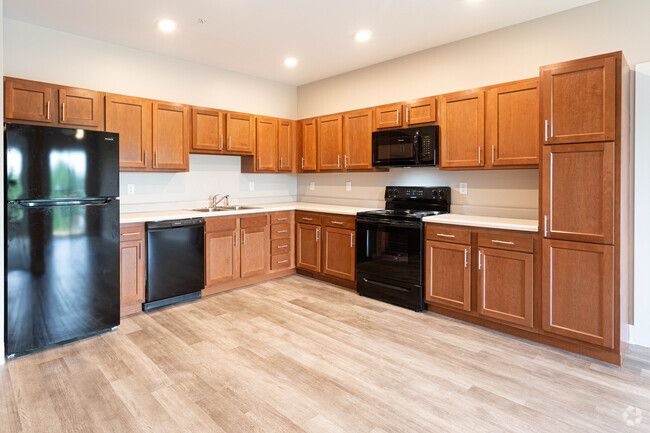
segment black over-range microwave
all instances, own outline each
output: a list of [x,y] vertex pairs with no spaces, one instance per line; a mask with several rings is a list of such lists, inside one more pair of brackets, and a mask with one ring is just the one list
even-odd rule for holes
[[430,125],[428,126],[391,130],[372,132],[372,152],[373,166],[399,166],[403,167],[420,166],[438,166],[438,158],[439,125]]

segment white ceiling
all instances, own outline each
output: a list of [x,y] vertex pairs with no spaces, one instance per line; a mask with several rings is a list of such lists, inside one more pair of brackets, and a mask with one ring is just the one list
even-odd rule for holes
[[[590,3],[594,0],[57,0],[4,0],[4,17],[105,41],[295,85],[300,85],[429,48]],[[178,23],[177,30],[171,34],[162,34],[155,25],[160,18],[170,18]],[[359,29],[370,29],[374,34],[367,43],[357,43],[352,35]],[[290,70],[282,64],[289,55],[299,59],[298,66]],[[208,19],[205,24],[198,24],[198,18]]]

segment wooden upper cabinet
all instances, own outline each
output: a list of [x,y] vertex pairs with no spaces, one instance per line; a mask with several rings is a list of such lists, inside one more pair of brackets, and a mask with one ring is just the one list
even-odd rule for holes
[[487,93],[486,126],[487,153],[486,158],[489,167],[497,167],[531,166],[539,164],[539,94],[538,87],[539,79],[535,79],[503,85],[490,89]]
[[258,117],[256,120],[256,171],[276,172],[277,168],[278,133],[278,123],[277,119],[265,117]]
[[153,105],[153,170],[176,171],[189,171],[189,112],[188,107],[184,105],[159,102],[154,102]]
[[440,123],[441,132],[440,147],[440,168],[462,168],[483,167],[485,163],[484,141],[485,137],[485,93],[482,89],[478,91],[465,91],[441,96]]
[[551,240],[543,240],[543,255],[542,326],[544,331],[610,348],[614,347],[614,252],[613,246]]
[[27,121],[40,122],[49,124],[54,122],[54,112],[55,108],[53,98],[55,90],[54,86],[44,83],[20,80],[9,78],[5,80],[5,98],[4,115],[6,120],[13,121]]
[[126,96],[107,94],[105,100],[105,118],[107,131],[119,133],[119,148],[120,170],[125,171],[143,171],[150,170],[152,166],[151,161],[153,156],[152,147],[152,103],[148,100]]
[[372,109],[366,109],[345,113],[343,116],[343,140],[344,168],[351,170],[365,170],[372,169]]
[[471,246],[443,242],[425,241],[425,302],[447,306],[466,311],[471,309]]
[[413,125],[436,122],[437,118],[437,98],[433,97],[428,97],[409,102],[404,104],[405,125],[409,126]]
[[342,138],[342,115],[334,115],[332,116],[318,117],[318,139],[319,143],[318,148],[318,166],[319,170],[337,170],[342,168],[342,155],[343,151]]
[[192,137],[190,151],[192,153],[219,154],[223,152],[224,146],[223,112],[213,109],[192,107]]
[[605,141],[615,141],[616,121],[616,56],[611,55],[597,58],[565,62],[540,68],[542,95],[542,107],[545,144],[554,144]]
[[320,272],[321,268],[321,258],[320,225],[314,225],[310,223],[298,223],[296,229],[296,267],[299,268],[316,272]]
[[479,274],[478,281],[478,312],[482,315],[529,328],[533,328],[533,254],[489,248],[480,248],[478,258],[478,270]]
[[300,167],[302,171],[315,171],[318,169],[317,162],[317,124],[318,122],[316,118],[313,118],[300,121],[300,140],[301,162]]
[[254,153],[254,135],[255,125],[253,116],[248,114],[227,112],[226,117],[226,129],[228,137],[226,148],[229,153],[242,154],[248,155]]
[[356,280],[355,261],[356,257],[355,242],[355,231],[353,230],[329,227],[325,226],[323,229],[323,273],[332,276],[352,281]]
[[281,119],[278,122],[277,146],[278,152],[277,159],[278,167],[278,171],[283,172],[295,172],[295,147],[296,121]]
[[543,226],[545,237],[559,239],[607,244],[612,244],[614,240],[614,213],[615,205],[614,184],[615,167],[614,142],[587,144],[543,146],[542,192]]
[[403,122],[402,121],[402,103],[390,104],[374,107],[374,113],[375,129],[402,127]]
[[77,126],[81,126],[85,128],[98,128],[103,127],[103,110],[100,92],[90,90],[70,88],[62,88],[58,90],[59,102],[59,123],[63,125]]
[[269,241],[268,226],[259,226],[261,227],[243,228],[241,230],[241,277],[244,278],[268,272],[269,266]]

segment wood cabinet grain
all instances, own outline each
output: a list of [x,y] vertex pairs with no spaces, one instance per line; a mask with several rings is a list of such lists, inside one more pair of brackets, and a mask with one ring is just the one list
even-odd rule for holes
[[227,152],[240,155],[250,155],[254,153],[254,144],[255,124],[253,115],[242,113],[226,112],[226,131],[228,137],[226,147]]
[[403,107],[401,103],[390,104],[374,107],[374,121],[375,129],[391,128],[402,127],[402,119]]
[[187,105],[158,102],[153,102],[153,132],[152,136],[153,162],[153,169],[164,171],[189,171],[189,109]]
[[322,271],[324,274],[352,281],[356,280],[356,272],[355,268],[356,264],[355,235],[355,231],[347,229],[324,226],[322,230],[323,236],[323,262]]
[[152,102],[144,99],[112,94],[107,94],[105,98],[105,109],[106,131],[119,133],[119,155],[121,171],[144,171],[151,170],[153,154],[152,147]]
[[256,145],[255,153],[256,157],[256,171],[261,172],[273,172],[277,171],[277,163],[278,159],[277,155],[278,147],[278,123],[277,119],[265,117],[258,117],[256,120],[256,135],[255,139]]
[[334,115],[332,116],[324,116],[318,118],[318,169],[322,171],[337,170],[341,169],[342,165],[343,142],[342,127],[342,115]]
[[310,172],[317,171],[318,167],[318,150],[317,117],[300,121],[300,157],[301,159],[300,170],[304,172]]
[[320,225],[307,224],[303,223],[297,223],[296,230],[296,268],[317,272],[321,272],[321,229]]
[[278,172],[296,172],[296,122],[291,120],[281,119],[278,121],[277,156]]
[[238,233],[236,227],[235,230],[225,230],[206,233],[205,240],[206,265],[205,276],[206,286],[210,286],[216,284],[234,280],[240,277],[239,267],[240,261],[238,238]]
[[425,245],[425,301],[467,311],[471,310],[471,260],[472,246],[426,240]]
[[349,170],[369,170],[373,169],[372,162],[372,109],[364,109],[343,113],[343,149],[344,161],[343,168]]
[[440,141],[440,168],[464,168],[483,167],[485,163],[485,93],[482,89],[475,91],[464,91],[441,96],[440,119],[441,136]]
[[264,226],[245,228],[241,228],[241,277],[245,278],[261,274],[267,273],[269,269],[269,231],[268,226]]
[[428,97],[410,101],[404,104],[405,125],[410,126],[429,123],[437,121],[437,97]]
[[221,111],[207,108],[193,107],[191,111],[192,115],[192,138],[191,142],[190,153],[211,154],[221,154],[224,150],[224,126],[223,121],[224,115]]
[[55,90],[55,86],[50,84],[9,78],[5,78],[5,104],[4,115],[6,120],[39,122],[50,124],[54,122],[53,112],[56,108],[53,97]]

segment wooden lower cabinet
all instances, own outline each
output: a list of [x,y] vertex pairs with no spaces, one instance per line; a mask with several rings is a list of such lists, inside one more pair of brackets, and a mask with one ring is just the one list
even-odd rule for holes
[[533,254],[514,251],[510,251],[491,248],[480,248],[478,254],[478,312],[482,315],[529,328],[533,328]]
[[244,278],[266,273],[269,269],[269,234],[268,225],[258,227],[246,228],[241,228],[241,277]]
[[435,241],[426,241],[425,246],[425,301],[467,311],[471,309],[471,246]]
[[206,253],[205,282],[206,286],[209,286],[239,278],[239,250],[237,229],[235,229],[206,233],[205,238],[205,255]]
[[296,229],[296,268],[317,272],[321,272],[321,247],[320,243],[321,235],[321,229],[320,225],[314,225],[310,224],[298,223]]
[[123,316],[138,312],[142,309],[141,305],[145,299],[145,257],[144,224],[123,224],[120,228],[120,315]]
[[543,290],[542,294],[543,326],[544,331],[609,348],[613,348],[614,338],[614,246],[553,240],[543,240]]
[[344,279],[354,281],[356,276],[355,265],[356,267],[355,230],[344,229],[329,227],[323,227],[323,268],[322,270],[324,274]]

